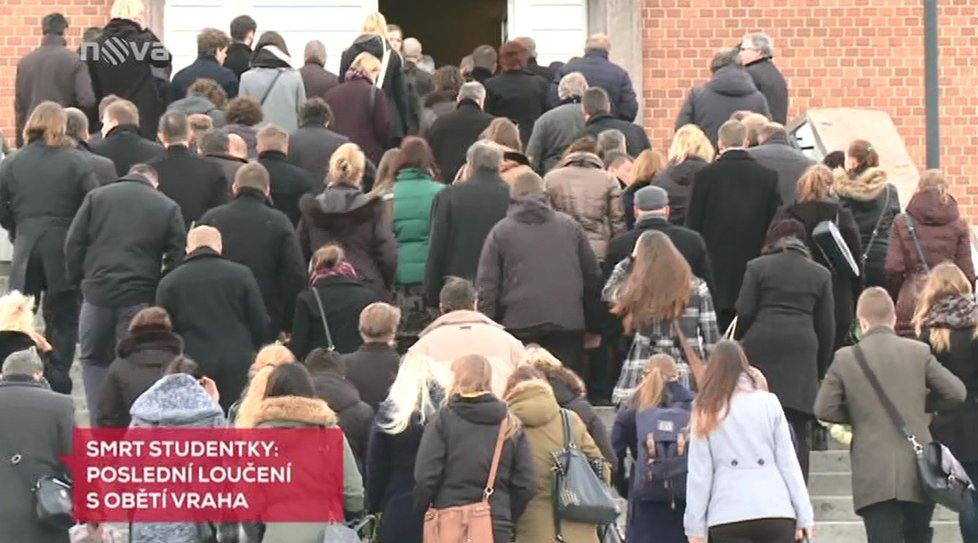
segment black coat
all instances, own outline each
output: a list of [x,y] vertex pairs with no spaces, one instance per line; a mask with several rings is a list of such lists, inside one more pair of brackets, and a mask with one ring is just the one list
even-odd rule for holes
[[[452,397],[447,405],[433,416],[425,428],[418,452],[414,471],[415,479],[414,504],[416,508],[443,508],[480,502],[484,492],[502,420],[509,415],[507,405],[491,394],[485,394],[474,398]],[[508,543],[515,524],[535,494],[537,482],[533,458],[528,439],[521,430],[504,442],[493,493],[489,499],[493,521],[495,543]]]
[[311,370],[311,375],[317,396],[328,404],[329,408],[336,413],[339,427],[343,430],[358,464],[358,468],[362,474],[367,451],[368,440],[375,410],[361,399],[358,391],[354,385],[342,377],[331,372]]
[[137,163],[150,163],[166,157],[166,150],[157,143],[141,136],[137,125],[120,125],[110,130],[106,137],[92,144],[91,148],[93,152],[109,159],[114,163],[117,177],[127,175],[130,168]]
[[778,396],[783,406],[807,414],[812,414],[819,381],[825,374],[834,352],[834,307],[830,274],[827,269],[811,260],[803,248],[791,248],[785,251],[759,257],[748,263],[744,281],[736,306],[738,318],[737,334],[752,365],[760,369],[768,380],[770,391]]
[[179,207],[171,200],[153,188],[145,178],[134,175],[124,177],[117,182],[97,189],[88,194],[72,223],[63,247],[68,278],[72,285],[79,284],[86,300],[102,307],[120,307],[152,302],[161,274],[161,264],[168,268],[178,263],[184,256],[186,233]]
[[587,120],[585,126],[588,133],[596,138],[602,132],[613,129],[621,131],[626,139],[626,149],[628,154],[633,157],[637,157],[641,152],[652,147],[644,128],[634,123],[615,118],[610,114],[599,114],[593,116]]
[[184,339],[186,354],[198,363],[204,374],[216,381],[222,407],[225,411],[238,399],[248,380],[248,369],[258,348],[268,340],[269,321],[256,280],[248,268],[224,258],[208,247],[202,247],[191,253],[184,262],[161,280],[157,293],[156,305],[165,308],[170,315],[174,330]]
[[482,247],[489,233],[496,224],[506,216],[510,201],[510,188],[496,172],[480,171],[463,183],[453,184],[437,194],[432,205],[431,228],[424,286],[427,303],[433,307],[437,307],[441,289],[444,284],[444,278],[450,276],[474,280],[477,272]]
[[[34,502],[31,488],[41,476],[65,474],[67,470],[61,467],[60,457],[70,455],[72,451],[72,432],[74,424],[72,397],[51,391],[29,378],[16,376],[0,381],[0,433],[3,437],[2,443],[4,461],[0,463],[0,524],[4,541],[23,543],[69,543],[68,531],[44,528],[35,519]],[[24,458],[18,465],[8,460],[16,454]]]
[[661,187],[668,193],[670,210],[670,223],[681,225],[685,224],[690,195],[692,191],[694,178],[698,172],[709,165],[706,161],[696,155],[691,155],[685,160],[678,163],[670,162],[666,168],[656,172],[651,184]]
[[335,74],[324,69],[324,67],[315,61],[307,60],[299,71],[302,78],[305,92],[307,99],[318,98],[324,98],[327,91],[339,84],[339,77]]
[[76,148],[83,156],[85,160],[91,167],[99,185],[101,186],[109,184],[115,181],[120,177],[117,173],[115,165],[111,160],[92,151],[86,142],[79,141]]
[[808,157],[800,150],[793,147],[785,136],[775,135],[769,138],[759,145],[748,150],[752,158],[762,165],[777,172],[779,183],[779,189],[783,202],[787,204],[794,203],[796,196],[797,182],[808,168],[817,163]]
[[311,288],[318,290],[326,315],[326,319],[336,351],[342,354],[351,353],[357,350],[363,342],[359,332],[359,315],[365,307],[380,300],[370,287],[359,281],[341,276],[333,276],[319,279],[314,286],[302,291],[298,296],[293,323],[293,332],[290,348],[299,360],[303,360],[307,354],[315,348],[328,346],[322,316]]
[[[153,68],[168,70],[171,64],[171,56],[162,43],[150,30],[141,28],[139,24],[130,20],[111,19],[103,29],[101,35],[95,40],[100,58],[86,58],[97,102],[111,93],[135,103],[139,113],[139,131],[144,138],[155,139],[158,129],[158,121],[164,109],[165,95],[161,94],[161,85],[153,73]],[[104,45],[110,40],[117,44],[120,39],[131,49],[124,54],[122,62],[110,62],[114,48]],[[134,51],[144,52],[144,57],[138,58]],[[120,176],[128,172],[122,171]]]
[[188,228],[199,220],[206,211],[229,201],[229,183],[225,176],[223,168],[194,154],[185,145],[172,145],[166,149],[166,157],[150,164],[157,170],[160,191],[178,204],[186,224]]
[[486,95],[485,112],[497,117],[507,117],[518,126],[523,149],[527,146],[536,119],[549,108],[547,97],[549,82],[527,70],[501,72],[485,82]]
[[466,154],[470,146],[479,139],[480,134],[487,128],[494,117],[486,113],[474,102],[470,100],[462,100],[458,105],[455,111],[442,115],[434,122],[425,136],[429,143],[441,174],[441,179],[449,181],[454,179],[456,174],[466,161]]
[[[71,376],[67,372],[51,362],[53,351],[45,352],[38,348],[38,354],[44,362],[44,378],[53,390],[64,393],[69,393],[72,388]],[[30,335],[19,331],[11,330],[1,330],[0,335],[0,360],[5,360],[11,354],[20,351],[39,347]]]
[[787,116],[789,101],[787,81],[769,56],[751,63],[746,68],[758,90],[765,96],[770,108],[772,120],[783,125],[787,123]]
[[250,46],[242,42],[235,42],[230,45],[223,66],[227,68],[231,69],[238,81],[243,73],[249,69],[253,52]]
[[[382,89],[386,97],[385,105],[388,109],[390,124],[390,138],[398,140],[407,135],[409,104],[400,55],[392,50],[391,51]],[[383,38],[372,34],[365,34],[356,38],[352,45],[343,52],[341,57],[339,79],[343,81],[350,66],[359,54],[365,52],[370,53],[382,62],[384,50],[390,50],[390,44],[382,42]]]
[[716,147],[719,127],[731,118],[732,113],[743,110],[755,112],[770,117],[770,111],[766,98],[758,90],[747,71],[739,67],[728,66],[720,69],[714,73],[711,80],[704,85],[693,88],[687,96],[675,124],[676,130],[687,124],[694,124],[701,128]]
[[400,363],[400,356],[390,345],[381,343],[364,343],[355,352],[344,355],[347,380],[355,386],[359,392],[361,399],[376,410],[387,397],[391,386],[396,378]]
[[717,312],[734,310],[747,262],[760,255],[767,230],[781,203],[776,172],[762,167],[743,150],[732,150],[721,155],[716,162],[702,169],[695,175],[686,218],[686,226],[700,233],[705,241],[713,269],[717,271],[714,288],[711,292]]
[[351,141],[346,137],[333,131],[318,123],[303,123],[297,130],[291,133],[289,138],[288,161],[293,164],[302,168],[309,173],[318,190],[325,183],[328,173],[329,161],[333,153],[342,145]]
[[304,286],[306,278],[305,267],[297,236],[292,225],[284,214],[271,206],[264,194],[255,189],[241,188],[233,201],[208,211],[200,220],[201,224],[213,226],[222,233],[223,254],[227,259],[247,266],[253,274],[258,284],[271,324],[271,337],[277,337],[280,331],[290,331],[296,298]]
[[304,169],[289,162],[285,154],[277,151],[266,151],[259,154],[258,162],[268,170],[270,181],[270,196],[274,207],[285,214],[291,222],[293,229],[298,223],[300,218],[299,201],[302,196],[316,192],[322,187],[322,183],[314,181],[311,175]]
[[217,63],[216,57],[209,55],[201,55],[193,63],[177,72],[172,78],[170,89],[169,103],[185,98],[189,88],[197,79],[211,79],[223,88],[229,99],[236,97],[238,93],[238,76],[230,69]]
[[852,178],[841,170],[837,170],[833,187],[843,206],[850,210],[859,230],[862,253],[854,256],[858,259],[864,255],[864,264],[865,286],[887,286],[885,270],[891,232],[893,223],[901,208],[897,188],[887,181],[885,173],[877,168],[872,168]]
[[[955,409],[939,411],[930,428],[934,439],[948,446],[960,462],[978,462],[978,436],[975,431],[978,426],[978,341],[974,337],[974,326],[964,328],[955,328],[950,331],[950,349],[934,353],[937,360],[963,382],[967,389],[967,399],[961,406]],[[929,341],[929,330],[924,330],[922,340]]]
[[547,66],[543,66],[538,63],[536,58],[530,58],[528,62],[527,70],[536,75],[542,77],[548,84],[554,79],[554,71]]
[[169,363],[183,352],[183,343],[180,337],[164,329],[155,327],[147,327],[130,333],[120,341],[116,350],[117,356],[108,369],[96,409],[95,426],[102,428],[128,428],[131,421],[130,410],[135,400],[160,378]]
[[26,146],[0,163],[0,223],[9,233],[14,244],[10,273],[9,288],[29,293],[39,293],[42,289],[50,293],[64,292],[75,287],[66,276],[64,246],[70,224],[88,192],[97,187],[97,180],[90,165],[79,151],[64,147],[49,147],[39,140],[33,140]]
[[608,52],[594,50],[588,52],[581,58],[571,61],[557,69],[551,81],[549,95],[551,104],[555,105],[559,102],[558,93],[560,80],[565,76],[573,72],[580,72],[586,79],[589,87],[599,87],[605,90],[608,94],[613,107],[612,113],[620,119],[631,122],[635,119],[638,109],[638,101],[628,72],[608,59]]
[[615,238],[610,242],[607,256],[604,265],[604,275],[605,279],[609,278],[615,266],[621,261],[632,254],[637,241],[642,234],[647,231],[658,231],[667,235],[686,260],[695,276],[703,279],[712,290],[714,286],[714,274],[707,248],[702,236],[695,231],[678,225],[674,225],[661,216],[651,216],[638,219],[635,228]]
[[384,403],[376,415],[377,422],[371,428],[365,468],[365,488],[370,512],[381,513],[381,533],[396,534],[398,543],[423,543],[423,525],[426,508],[415,506],[413,502],[415,462],[424,430],[419,417],[416,413],[407,429],[397,434],[390,434],[381,429],[379,424],[390,419],[390,404]]

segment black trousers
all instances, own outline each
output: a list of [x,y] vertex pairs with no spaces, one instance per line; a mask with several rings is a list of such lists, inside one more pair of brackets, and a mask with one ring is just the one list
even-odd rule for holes
[[786,408],[785,413],[787,421],[793,431],[796,442],[795,447],[797,457],[806,483],[808,482],[810,461],[812,424],[812,416],[801,412]]
[[889,500],[871,505],[860,509],[857,513],[862,517],[867,534],[868,543],[931,543],[933,538],[933,531],[930,525],[935,508],[933,504]]
[[767,518],[735,523],[726,524],[710,527],[708,535],[709,543],[793,543],[796,529],[796,523],[794,519],[775,518]]
[[512,334],[526,345],[535,344],[546,349],[562,362],[564,366],[572,370],[585,380],[587,374],[587,369],[585,361],[584,331],[567,331],[561,330],[539,331],[534,330],[530,331],[511,330]]
[[81,295],[76,289],[63,290],[56,292],[49,292],[43,261],[39,249],[35,249],[28,262],[23,294],[35,297],[35,302],[40,301],[41,314],[45,324],[45,337],[51,345],[53,350],[49,362],[46,366],[45,376],[54,391],[66,394],[71,394],[72,384],[69,372],[75,356],[78,339],[78,330]]

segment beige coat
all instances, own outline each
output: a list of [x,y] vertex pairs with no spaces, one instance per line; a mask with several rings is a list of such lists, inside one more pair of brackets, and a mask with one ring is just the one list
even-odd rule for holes
[[[851,447],[853,497],[856,510],[888,500],[896,500],[926,503],[917,472],[915,459],[911,446],[891,421],[853,354],[853,348],[847,347],[837,352],[815,401],[814,414],[823,421],[852,425],[853,439]],[[938,407],[927,400],[938,400],[949,406],[962,403],[967,395],[964,384],[932,356],[927,344],[898,337],[891,328],[877,327],[868,331],[859,343],[872,370],[920,443],[931,442],[928,411]]]
[[425,354],[433,359],[435,371],[437,376],[446,389],[450,389],[453,379],[451,371],[451,363],[457,358],[471,354],[480,354],[488,358],[492,366],[492,392],[499,397],[502,397],[507,381],[522,359],[524,348],[521,342],[507,332],[501,325],[479,312],[470,310],[458,310],[443,315],[421,332],[419,341],[410,348],[410,352]]

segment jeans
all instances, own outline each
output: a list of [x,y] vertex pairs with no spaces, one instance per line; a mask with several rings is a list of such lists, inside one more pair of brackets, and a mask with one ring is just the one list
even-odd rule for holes
[[144,303],[131,306],[117,307],[101,307],[84,301],[81,308],[78,330],[80,345],[80,360],[82,364],[82,374],[91,424],[94,426],[95,417],[101,391],[109,366],[115,357],[116,344],[127,334],[130,322],[137,313],[148,305]]
[[796,529],[795,519],[775,518],[768,518],[734,523],[724,524],[710,527],[708,534],[708,543],[793,543]]
[[[978,500],[972,504],[971,509],[962,512],[959,517],[959,522],[963,543],[978,543]],[[966,462],[962,465],[973,482],[978,481],[978,462]]]
[[864,507],[857,512],[863,519],[869,543],[931,543],[933,538],[933,531],[930,526],[935,506],[931,504],[891,500]]

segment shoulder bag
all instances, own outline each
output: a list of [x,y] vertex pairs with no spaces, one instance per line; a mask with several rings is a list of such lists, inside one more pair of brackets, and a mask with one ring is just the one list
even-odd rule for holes
[[885,193],[885,197],[882,209],[873,229],[869,240],[861,257],[862,264],[865,267],[871,249],[878,239],[879,235],[879,231],[883,220],[888,212],[891,196],[889,186],[884,189]]
[[263,106],[273,89],[275,85],[286,69],[278,68],[276,73],[269,86],[264,93],[259,104]]
[[[28,484],[33,496],[36,521],[41,525],[56,530],[66,530],[75,524],[72,510],[72,486],[69,477],[58,475],[47,475],[40,477],[32,484],[25,480]],[[31,460],[52,467],[56,472],[63,471],[60,466],[33,456],[16,453],[8,457],[13,469],[18,472],[20,477],[25,478],[19,466],[24,460]]]
[[554,465],[553,470],[552,497],[554,509],[555,534],[558,542],[564,542],[560,521],[565,520],[602,526],[616,522],[620,512],[610,489],[596,473],[589,459],[577,446],[573,438],[570,418],[567,409],[561,409],[565,449],[553,454]]
[[314,284],[311,289],[320,314],[323,327],[325,332],[327,344],[326,346],[329,351],[335,351],[335,345],[332,338],[330,329],[320,294]]
[[920,262],[919,268],[909,274],[901,286],[896,303],[898,315],[913,315],[916,309],[917,302],[926,284],[930,268],[923,251],[914,220],[907,212],[903,215],[917,255]]
[[921,485],[927,498],[936,503],[958,512],[969,510],[972,506],[975,488],[963,468],[947,447],[937,441],[924,444],[920,443],[883,389],[876,375],[870,367],[859,344],[853,347],[855,358],[878,397],[889,417],[913,448]]
[[423,539],[424,543],[494,543],[494,538],[489,498],[493,494],[498,466],[509,426],[508,418],[504,418],[500,426],[490,470],[482,500],[476,503],[439,509],[429,508],[424,517]]
[[811,238],[813,243],[819,250],[827,264],[834,273],[846,278],[858,278],[860,274],[860,269],[838,228],[839,217],[837,213],[834,221],[828,220],[819,222],[812,231]]

